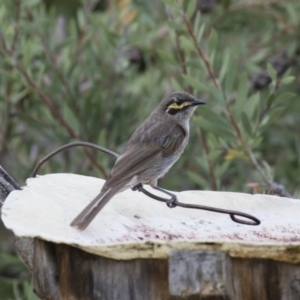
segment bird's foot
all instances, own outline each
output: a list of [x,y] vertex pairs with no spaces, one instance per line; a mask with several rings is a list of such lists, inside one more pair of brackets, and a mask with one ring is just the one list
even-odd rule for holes
[[176,202],[178,201],[176,196],[174,196],[176,195],[172,196],[172,198],[166,201],[167,206],[170,208],[175,208],[177,206]]
[[143,185],[144,184],[140,183],[136,185],[131,188],[133,190],[131,191],[135,191],[140,190],[138,189],[143,187]]

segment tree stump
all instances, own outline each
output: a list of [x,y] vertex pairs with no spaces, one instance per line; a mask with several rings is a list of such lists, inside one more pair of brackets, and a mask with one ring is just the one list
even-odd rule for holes
[[300,201],[291,199],[264,195],[252,195],[237,193],[191,191],[176,193],[179,201],[239,210],[257,216],[262,222],[260,226],[247,226],[233,223],[228,216],[210,212],[180,208],[170,209],[138,192],[126,191],[115,196],[85,231],[80,232],[68,225],[79,212],[99,191],[104,181],[99,179],[71,174],[51,174],[28,180],[24,190],[11,192],[2,207],[2,219],[7,228],[11,229],[19,239],[18,247],[27,261],[32,273],[35,293],[42,299],[80,299],[129,300],[226,299],[247,300],[300,299],[300,247],[299,222]]

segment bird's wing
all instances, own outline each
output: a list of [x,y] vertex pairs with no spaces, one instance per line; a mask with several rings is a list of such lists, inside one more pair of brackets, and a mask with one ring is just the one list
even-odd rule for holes
[[183,143],[186,135],[186,133],[182,127],[176,124],[168,127],[170,128],[160,128],[156,127],[156,131],[154,127],[152,132],[156,132],[156,136],[148,139],[145,137],[141,140],[129,141],[124,151],[119,157],[111,171],[110,177],[108,179],[105,184],[105,188],[109,188],[117,185],[125,181],[129,181],[134,176],[142,172],[150,167],[156,162],[173,154],[178,150]]

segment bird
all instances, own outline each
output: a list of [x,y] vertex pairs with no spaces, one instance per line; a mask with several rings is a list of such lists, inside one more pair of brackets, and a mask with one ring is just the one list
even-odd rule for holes
[[148,184],[152,187],[158,189],[157,184],[158,179],[164,176],[175,162],[177,161],[183,152],[188,142],[189,136],[189,121],[195,110],[198,105],[206,104],[206,102],[196,98],[188,92],[173,92],[162,100],[150,115],[134,132],[126,144],[123,151],[118,158],[100,192],[74,219],[69,225],[81,231],[87,228],[92,221],[108,202],[113,197],[118,193],[130,188],[132,189],[140,184]]

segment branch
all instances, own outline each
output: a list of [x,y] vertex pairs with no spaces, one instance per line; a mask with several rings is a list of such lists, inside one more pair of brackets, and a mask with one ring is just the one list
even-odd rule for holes
[[[10,58],[14,60],[14,66],[19,72],[23,77],[27,83],[41,98],[48,107],[53,115],[66,130],[71,137],[75,139],[80,139],[79,135],[75,132],[63,117],[57,108],[52,101],[50,97],[43,93],[43,92],[35,83],[31,78],[27,72],[17,61],[14,57],[12,52],[7,48],[5,41],[0,34],[0,42],[3,50]],[[94,156],[86,149],[84,149],[84,152],[90,160],[100,171],[104,177],[107,178],[107,174],[103,166],[99,164]]]
[[198,44],[197,39],[194,33],[190,22],[186,16],[187,15],[183,14],[182,17],[187,29],[189,34],[193,40],[195,46],[199,55],[203,61],[209,74],[209,75],[217,89],[220,90],[221,90],[221,88],[214,73],[210,64],[204,53],[201,48]]
[[19,23],[21,7],[21,1],[19,0],[17,0],[16,7],[16,25],[15,30],[11,47],[11,52],[14,52],[16,44],[18,39],[19,33]]
[[[270,187],[273,191],[278,193],[278,195],[283,195],[287,197],[292,197],[288,192],[286,192],[283,186],[276,183],[269,179],[268,177],[260,166],[253,154],[252,150],[244,141],[239,127],[231,111],[229,103],[225,100],[226,102],[226,109],[231,123],[234,128],[238,138],[241,144],[246,148],[246,152],[252,164],[255,168],[260,174],[264,180]],[[192,39],[200,57],[203,61],[205,65],[209,75],[215,86],[219,91],[224,92],[219,84],[209,61],[206,57],[203,50],[202,50],[197,41],[196,35],[194,34],[193,29],[189,20],[185,14],[182,14],[182,17],[185,24],[188,32]],[[280,83],[281,82],[277,81],[275,87],[276,91],[279,87]],[[205,143],[203,143],[205,152]],[[211,182],[214,184],[214,181]],[[205,139],[202,140],[205,141]],[[224,98],[225,99],[225,95]]]
[[269,186],[273,193],[274,194],[283,197],[293,198],[292,195],[285,190],[284,186],[277,183],[273,181],[269,178],[268,177],[260,166],[258,162],[254,156],[252,150],[248,145],[246,148],[246,152],[248,155],[252,164],[259,173],[264,180]]
[[0,155],[4,150],[7,138],[8,138],[10,129],[11,128],[10,109],[11,106],[10,95],[12,87],[12,83],[13,82],[9,81],[6,86],[5,100],[6,104],[6,117],[4,121],[1,139],[0,142]]
[[[175,36],[176,45],[180,60],[181,64],[182,72],[183,74],[187,74],[187,70],[185,62],[185,57],[184,52],[181,47],[180,42],[179,36],[177,31],[175,31],[176,37]],[[217,183],[216,178],[214,172],[214,168],[213,163],[209,160],[207,160],[208,167],[210,180],[212,190],[217,191]],[[204,150],[206,156],[208,156],[210,152],[210,150],[208,146],[204,132],[200,129],[199,131],[201,140]],[[187,91],[188,89],[188,92],[192,93],[192,87],[188,85]],[[173,19],[173,15],[172,12],[169,12],[169,16]]]
[[[78,105],[76,98],[74,97],[70,87],[69,83],[64,75],[61,71],[57,66],[56,60],[52,52],[50,51],[48,46],[44,37],[41,33],[38,33],[39,36],[42,44],[43,44],[46,55],[46,58],[47,56],[51,67],[54,71],[62,83],[67,95],[70,100],[70,101],[73,106],[72,108],[79,120],[83,118],[82,117],[79,112],[80,112],[80,108]],[[85,122],[83,125],[84,125],[85,128]]]
[[226,107],[227,111],[230,121],[234,128],[238,137],[238,138],[243,145],[244,143],[244,142],[238,125],[234,117],[230,108],[230,106],[228,102],[226,102]]

